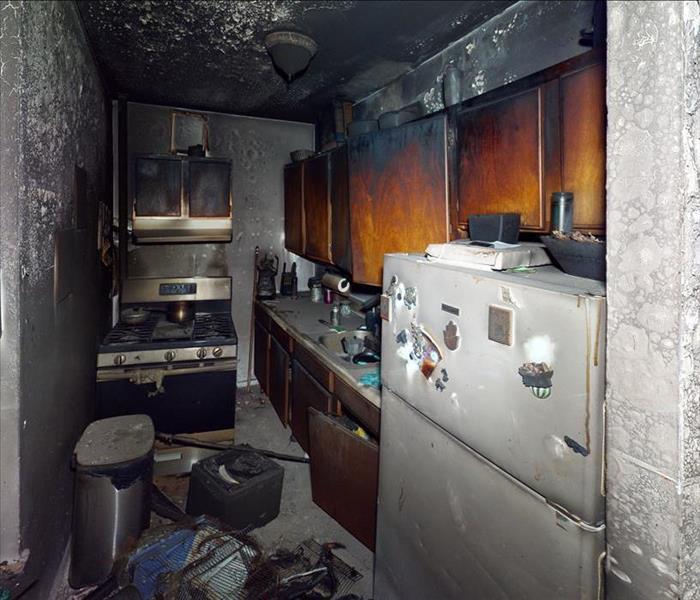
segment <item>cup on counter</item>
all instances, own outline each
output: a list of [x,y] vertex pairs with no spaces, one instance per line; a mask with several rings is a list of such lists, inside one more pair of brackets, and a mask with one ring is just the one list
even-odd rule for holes
[[324,287],[323,290],[323,295],[324,303],[327,304],[332,304],[334,300],[334,293],[329,289]]

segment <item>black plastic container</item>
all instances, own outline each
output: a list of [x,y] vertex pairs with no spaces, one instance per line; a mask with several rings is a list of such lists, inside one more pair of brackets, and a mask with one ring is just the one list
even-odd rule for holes
[[606,277],[605,243],[585,242],[567,239],[562,240],[549,236],[542,236],[541,240],[544,244],[557,265],[566,273],[571,275],[605,281]]
[[284,473],[283,467],[265,456],[240,447],[233,448],[195,463],[192,468],[186,510],[189,515],[199,515],[204,514],[217,517],[237,530],[261,527],[275,518],[279,513]]
[[496,214],[468,215],[469,229],[469,236],[471,240],[491,242],[498,241],[511,244],[517,243],[519,234],[520,224],[520,213],[494,213]]

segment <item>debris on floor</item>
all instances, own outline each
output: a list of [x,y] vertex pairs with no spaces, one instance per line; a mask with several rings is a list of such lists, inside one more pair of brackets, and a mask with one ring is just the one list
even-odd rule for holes
[[232,449],[218,454],[194,464],[191,473],[186,510],[189,515],[207,514],[219,518],[235,529],[244,529],[250,527],[261,527],[277,517],[279,513],[284,475],[284,468],[274,461],[262,455],[243,448],[232,447]]
[[290,600],[294,599],[323,600],[347,598],[353,585],[363,576],[335,555],[333,550],[344,546],[334,542],[321,544],[311,539],[303,541],[295,550],[279,549],[271,554],[264,553],[255,540],[245,532],[236,532],[218,520],[203,516],[196,519],[188,518],[176,524],[152,528],[144,533],[138,547],[131,554],[116,578],[121,583],[121,589],[108,598],[132,597],[144,600],[156,599],[171,600]]

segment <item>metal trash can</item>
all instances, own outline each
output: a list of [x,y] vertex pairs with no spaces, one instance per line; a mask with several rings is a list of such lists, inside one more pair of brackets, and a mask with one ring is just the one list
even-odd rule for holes
[[148,415],[128,415],[94,421],[86,428],[76,446],[74,455],[75,479],[71,557],[69,583],[74,588],[99,584],[111,574],[116,559],[131,549],[150,521],[150,498],[153,469],[154,426]]

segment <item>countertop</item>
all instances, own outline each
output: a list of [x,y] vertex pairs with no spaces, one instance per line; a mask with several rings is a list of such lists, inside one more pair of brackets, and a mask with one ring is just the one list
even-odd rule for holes
[[[370,365],[363,367],[350,367],[346,361],[323,346],[318,340],[324,334],[334,333],[336,331],[319,322],[319,318],[329,322],[331,305],[311,302],[308,294],[300,294],[299,298],[280,297],[274,300],[259,301],[261,305],[276,323],[309,351],[338,377],[378,408],[382,402],[380,390],[360,383],[359,378],[366,374],[378,370],[378,365]],[[346,330],[355,330],[364,324],[364,318],[354,313],[348,317],[341,318],[339,326]]]

